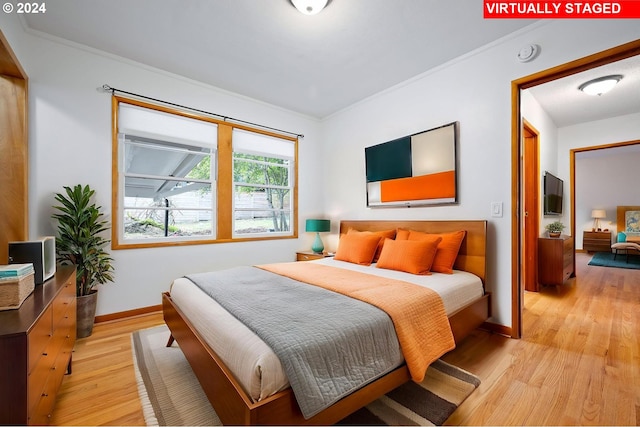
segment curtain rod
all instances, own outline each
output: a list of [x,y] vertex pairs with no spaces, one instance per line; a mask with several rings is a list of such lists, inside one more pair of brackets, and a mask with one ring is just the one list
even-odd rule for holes
[[255,123],[218,114],[170,102],[134,93],[111,87],[107,84],[103,84],[102,89],[105,91],[109,91],[113,94],[117,92],[137,97],[172,106],[188,110],[222,118],[224,122],[229,120],[240,123],[274,131],[291,135],[301,138],[305,138],[303,134],[283,130]]

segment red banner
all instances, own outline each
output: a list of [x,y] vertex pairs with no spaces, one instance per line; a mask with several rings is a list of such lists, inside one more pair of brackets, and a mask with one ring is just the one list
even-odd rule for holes
[[519,0],[505,1],[484,0],[484,19],[491,19],[616,19],[640,19],[640,0],[624,0],[612,2],[594,1],[583,1],[579,2],[569,1],[523,1]]

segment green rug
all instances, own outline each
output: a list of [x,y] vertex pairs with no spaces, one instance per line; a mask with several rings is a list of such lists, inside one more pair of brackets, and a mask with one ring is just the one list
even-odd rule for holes
[[[178,345],[174,343],[172,347],[165,347],[169,334],[168,327],[162,326],[137,331],[132,334],[132,342],[134,364],[145,421],[148,426],[204,426],[221,425],[220,420],[207,399],[200,385]],[[425,380],[421,383],[408,382],[343,420],[341,424],[356,425],[442,425],[456,409],[481,383],[476,376],[437,359],[428,369]]]
[[614,253],[608,252],[596,252],[592,258],[588,265],[595,266],[611,267],[633,269],[640,269],[640,255],[630,254],[628,256],[624,253],[619,253],[616,257]]

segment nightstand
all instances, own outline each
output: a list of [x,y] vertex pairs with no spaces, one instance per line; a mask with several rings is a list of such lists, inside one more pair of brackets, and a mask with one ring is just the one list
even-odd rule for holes
[[612,237],[610,231],[583,231],[583,250],[589,252],[611,252]]
[[327,257],[332,257],[336,254],[330,254],[326,252],[322,253],[321,254],[310,251],[298,251],[297,253],[296,251],[297,258],[296,256],[296,261],[307,261],[321,259]]

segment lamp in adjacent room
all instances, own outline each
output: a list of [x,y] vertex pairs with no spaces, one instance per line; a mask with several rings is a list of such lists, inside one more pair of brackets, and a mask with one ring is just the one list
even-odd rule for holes
[[326,232],[330,231],[330,220],[320,219],[307,219],[305,229],[306,232],[316,232],[316,236],[311,248],[314,253],[323,253],[324,249],[324,246],[319,234],[321,232]]
[[594,225],[593,230],[595,230],[600,231],[599,220],[599,219],[604,218],[606,218],[606,211],[601,209],[593,209],[591,213],[591,217],[594,218]]

